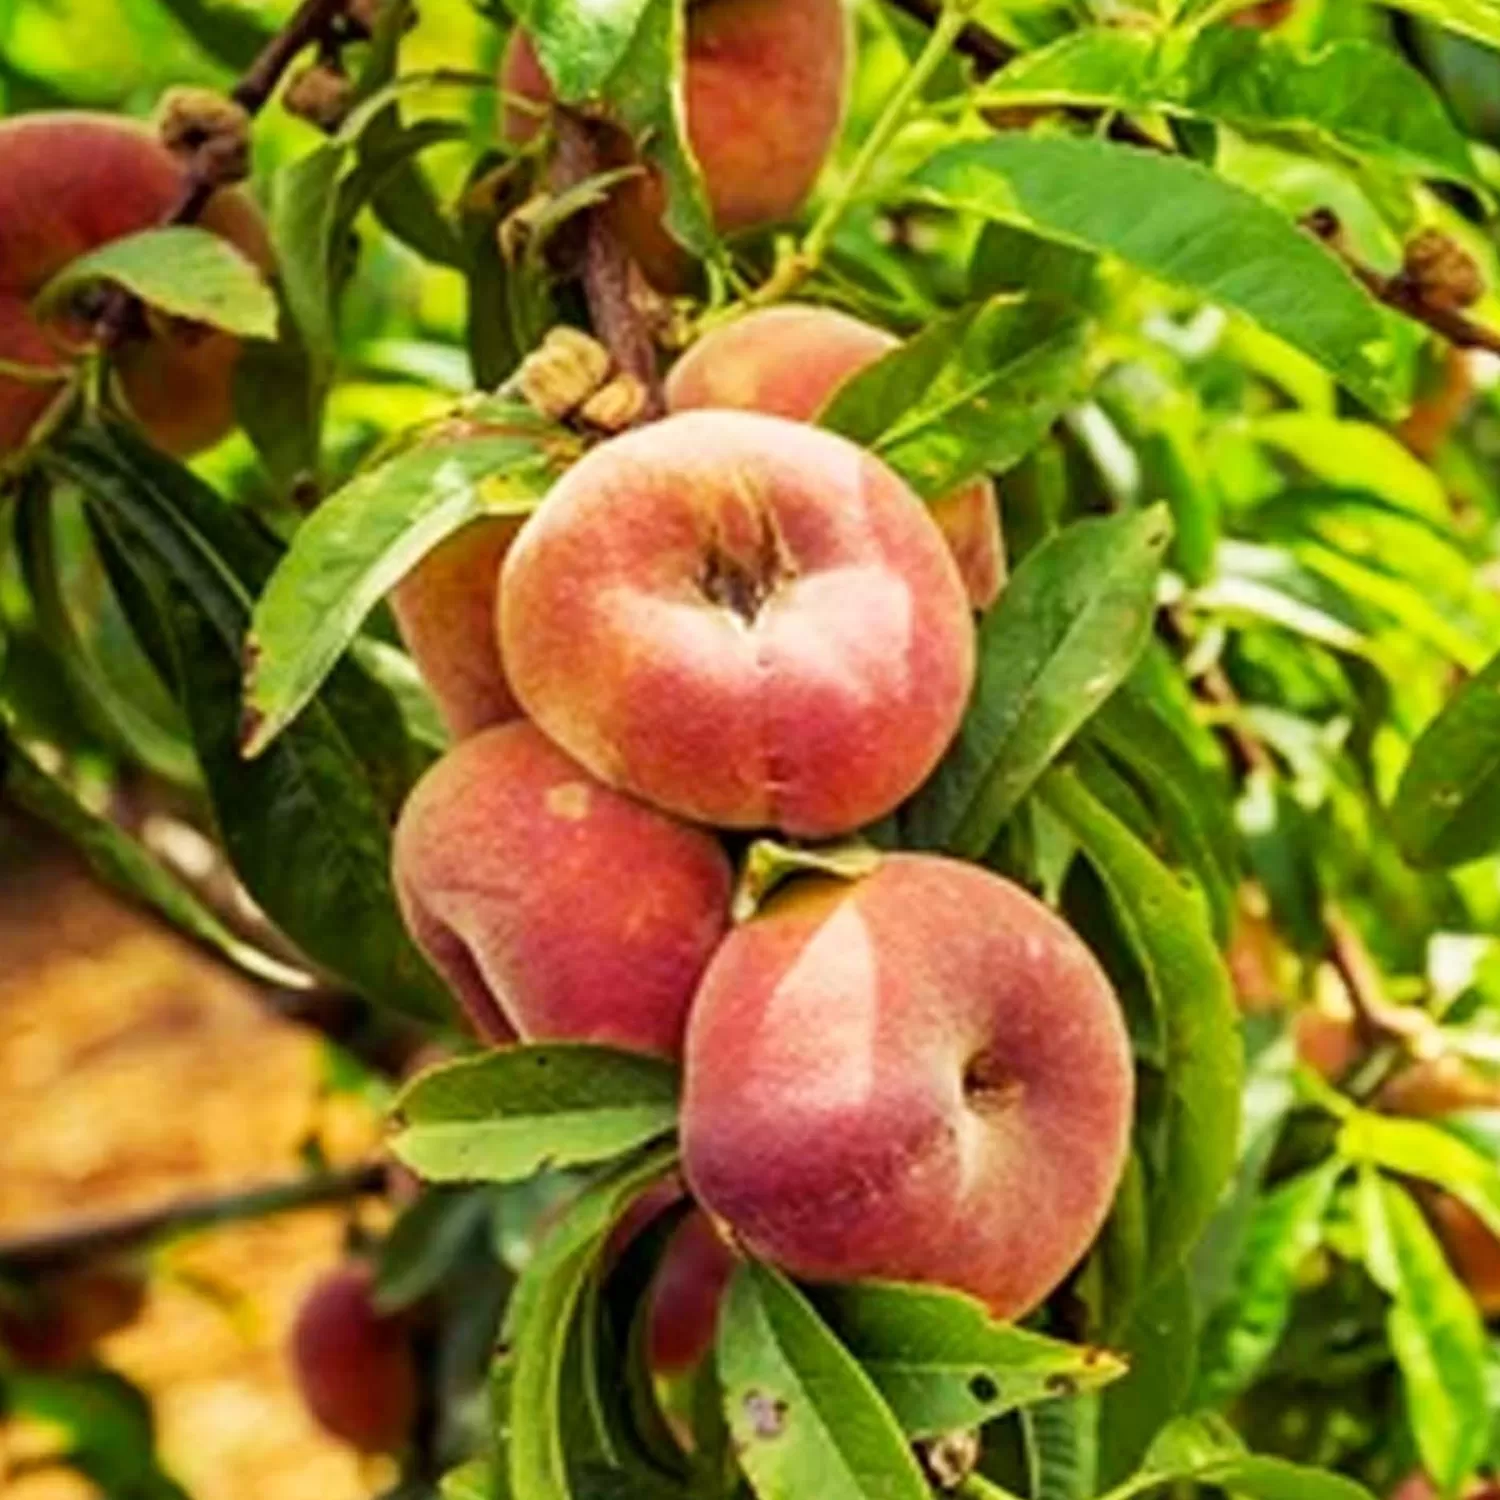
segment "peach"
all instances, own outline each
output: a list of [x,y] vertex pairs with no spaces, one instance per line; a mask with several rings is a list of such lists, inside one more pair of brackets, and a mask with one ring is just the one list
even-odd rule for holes
[[671,1378],[695,1369],[714,1346],[720,1305],[736,1264],[734,1255],[708,1216],[695,1208],[678,1226],[667,1244],[649,1292],[647,1359],[655,1375]]
[[689,1025],[681,1131],[685,1175],[695,1196],[754,1253],[810,1280],[882,1279],[936,1284],[971,1293],[1004,1318],[1034,1309],[1079,1260],[1103,1224],[1126,1160],[1133,1104],[1132,1057],[1118,1002],[1090,951],[1060,919],[1016,885],[973,865],[934,856],[893,855],[855,884],[820,878],[795,881],[725,941],[704,979]]
[[404,1321],[383,1314],[374,1306],[372,1272],[364,1264],[350,1264],[335,1271],[316,1284],[301,1306],[292,1329],[289,1353],[297,1385],[310,1412],[327,1433],[363,1453],[399,1452],[409,1440],[418,1402],[418,1382],[414,1357]]
[[[699,164],[714,222],[721,233],[733,234],[793,217],[810,194],[841,124],[849,60],[849,22],[842,0],[700,0],[688,13],[684,91],[688,139]],[[648,278],[664,291],[681,290],[689,278],[691,261],[662,225],[666,194],[659,175],[653,169],[621,185],[612,196],[609,209],[615,226]],[[528,36],[518,29],[512,36],[501,67],[501,88],[518,98],[545,105],[553,93]],[[541,117],[531,109],[511,108],[506,112],[505,135],[514,144],[526,144],[540,128]],[[630,145],[622,132],[612,146],[610,166],[631,161]]]
[[599,784],[526,721],[487,728],[448,752],[413,789],[395,835],[394,868],[398,897],[412,935],[451,984],[480,1036],[490,1041],[564,1039],[598,1042],[673,1057],[679,1053],[691,996],[727,925],[732,875],[727,857],[715,839]]
[[65,1271],[28,1289],[24,1301],[0,1306],[0,1345],[21,1367],[43,1371],[63,1371],[91,1362],[98,1342],[135,1322],[146,1302],[146,1278],[136,1269],[105,1264]]
[[832,433],[758,414],[712,411],[675,415],[596,447],[557,484],[524,529],[501,570],[501,649],[516,697],[539,727],[600,779],[686,818],[727,827],[775,826],[808,837],[839,834],[888,812],[922,783],[956,733],[973,679],[975,647],[967,600],[955,565],[924,506],[886,465]]
[[[666,392],[669,411],[722,408],[758,411],[809,423],[825,407],[841,385],[900,345],[895,335],[830,308],[787,304],[749,313],[701,338],[678,362],[668,377]],[[1004,581],[1005,559],[995,488],[989,478],[979,478],[930,504],[931,514],[950,545],[974,607],[983,610],[993,603]]]
[[1425,1212],[1454,1272],[1466,1287],[1483,1317],[1489,1319],[1500,1316],[1500,1241],[1479,1216],[1458,1198],[1442,1193],[1424,1189],[1421,1195]]
[[[145,125],[111,116],[66,112],[25,115],[0,123],[0,360],[61,370],[65,364],[63,346],[88,335],[76,318],[43,328],[30,311],[30,302],[55,273],[82,254],[118,238],[159,225],[175,205],[183,188],[183,168]],[[212,329],[185,327],[148,314],[148,333],[121,345],[114,360],[125,402],[157,445],[178,455],[212,446],[233,426],[233,377],[240,346],[237,339]],[[258,212],[245,194],[227,189],[216,194],[204,210],[200,223],[231,241],[265,271],[273,265],[269,242]],[[0,376],[0,455],[20,447],[57,392],[58,387]]]

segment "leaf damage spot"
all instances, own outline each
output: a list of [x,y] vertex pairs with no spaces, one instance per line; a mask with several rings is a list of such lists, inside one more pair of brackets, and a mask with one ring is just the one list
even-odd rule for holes
[[743,1409],[748,1420],[752,1436],[759,1441],[773,1441],[785,1431],[788,1405],[785,1401],[757,1390],[751,1390],[743,1399]]

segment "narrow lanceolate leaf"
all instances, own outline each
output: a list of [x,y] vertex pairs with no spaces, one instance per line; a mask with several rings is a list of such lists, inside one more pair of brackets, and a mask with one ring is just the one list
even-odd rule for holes
[[999,297],[938,322],[840,387],[819,418],[820,424],[876,451],[926,499],[941,498],[978,473],[1001,473],[1020,461],[1082,390],[1085,320],[1078,314],[1040,300]]
[[39,311],[47,313],[87,284],[104,281],[119,285],[158,311],[247,337],[274,339],[278,328],[275,296],[259,268],[225,239],[204,229],[188,226],[172,226],[129,235],[73,260],[46,285],[38,300]]
[[816,848],[798,847],[763,838],[755,841],[745,855],[732,903],[732,917],[737,922],[748,921],[781,885],[801,875],[817,875],[847,881],[856,881],[874,872],[881,864],[881,851],[856,839]]
[[1418,739],[1397,789],[1390,815],[1396,838],[1406,857],[1419,865],[1448,867],[1476,859],[1500,847],[1500,658],[1499,654],[1457,693]]
[[525,1500],[573,1500],[563,1437],[563,1374],[574,1324],[586,1286],[610,1230],[635,1198],[673,1169],[676,1151],[662,1147],[634,1158],[606,1174],[577,1199],[541,1243],[522,1274],[507,1309],[503,1338],[511,1353],[510,1379],[504,1384],[497,1424],[508,1433],[508,1476],[512,1494]]
[[1434,1122],[1389,1116],[1366,1110],[1350,1109],[1344,1118],[1337,1142],[1339,1151],[1346,1161],[1379,1167],[1390,1172],[1430,1183],[1459,1198],[1500,1238],[1500,1166],[1489,1151]]
[[1424,1466],[1442,1493],[1454,1493],[1476,1468],[1488,1447],[1489,1423],[1485,1329],[1472,1298],[1450,1268],[1441,1247],[1406,1189],[1368,1170],[1361,1179],[1358,1203],[1366,1266],[1371,1275],[1392,1300],[1388,1318],[1389,1338],[1403,1377],[1408,1417]]
[[720,1315],[717,1356],[725,1412],[737,1456],[759,1500],[927,1500],[930,1493],[898,1423],[871,1380],[823,1322],[801,1292],[770,1266],[746,1261],[733,1277]]
[[1428,81],[1388,47],[1364,41],[1340,40],[1309,54],[1293,49],[1279,39],[1249,28],[1214,27],[1173,37],[1130,28],[1099,28],[1077,32],[1016,60],[984,87],[983,102],[998,104],[1080,104],[1138,112],[1157,111],[1218,121],[1245,130],[1291,136],[1416,173],[1474,183],[1475,167],[1466,142]]
[[1282,1460],[1245,1454],[1166,1472],[1152,1472],[1112,1490],[1103,1500],[1121,1500],[1184,1484],[1203,1486],[1234,1495],[1239,1500],[1375,1500],[1370,1491],[1354,1481],[1328,1471]]
[[430,550],[465,525],[488,516],[524,516],[534,509],[576,449],[571,439],[518,408],[507,408],[503,432],[412,449],[357,477],[322,504],[297,533],[254,608],[246,655],[246,755],[258,755],[296,717],[352,642],[371,609]]
[[992,1319],[981,1303],[960,1294],[932,1288],[876,1283],[824,1287],[813,1294],[813,1302],[871,1379],[909,1437],[925,1437],[977,1426],[1018,1408],[1102,1387],[1126,1373],[1124,1363],[1104,1349],[1072,1345]]
[[516,19],[524,25],[541,62],[559,97],[571,103],[596,95],[624,58],[651,0],[593,0],[582,6],[574,0],[521,0],[514,8]]
[[1318,361],[1364,402],[1385,414],[1400,410],[1383,364],[1384,331],[1380,312],[1335,257],[1261,199],[1191,161],[1103,141],[1012,134],[961,143],[938,151],[911,179],[915,192],[928,201],[1026,227],[1046,237],[1113,255],[1150,276],[1238,312]]
[[1302,1265],[1318,1246],[1334,1190],[1347,1167],[1337,1158],[1289,1180],[1258,1201],[1246,1235],[1233,1294],[1217,1312],[1205,1332],[1198,1392],[1204,1404],[1216,1405],[1249,1385],[1274,1349],[1288,1323]]
[[1170,518],[1162,505],[1147,510],[1073,525],[1029,554],[980,628],[977,685],[959,736],[931,780],[905,812],[905,829],[911,843],[971,857],[983,856],[1008,817],[1052,761],[1128,673],[1148,639],[1161,561],[1171,536]]
[[543,1167],[563,1167],[607,1160],[671,1132],[676,1122],[678,1082],[674,1068],[658,1059],[593,1045],[562,1043],[510,1048],[439,1067],[418,1077],[399,1097],[396,1108],[402,1127],[392,1145],[399,1159],[431,1181],[511,1181],[530,1176]]
[[1485,43],[1492,48],[1500,49],[1500,5],[1494,0],[1390,0],[1395,8],[1403,10],[1444,28]]
[[1041,789],[1049,809],[1069,828],[1106,887],[1118,919],[1146,978],[1163,1043],[1159,1130],[1149,1155],[1148,1250],[1153,1275],[1167,1275],[1195,1242],[1233,1172],[1238,1136],[1243,1059],[1232,988],[1216,948],[1203,906],[1070,771],[1053,770]]
[[129,898],[150,907],[172,925],[263,981],[291,988],[307,988],[310,976],[278,961],[237,937],[205,904],[121,828],[89,811],[72,793],[17,746],[0,744],[0,785],[7,799],[55,829],[82,855],[96,875]]

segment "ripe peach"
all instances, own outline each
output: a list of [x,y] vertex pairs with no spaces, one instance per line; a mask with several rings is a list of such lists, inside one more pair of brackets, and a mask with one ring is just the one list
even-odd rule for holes
[[395,831],[394,870],[399,899],[410,931],[456,991],[479,1035],[491,1041],[561,1039],[594,1041],[676,1057],[694,989],[728,922],[731,869],[717,841],[599,784],[526,721],[488,728],[450,751],[414,788]]
[[1126,1159],[1133,1101],[1132,1056],[1116,997],[1089,950],[1062,921],[1020,888],[973,865],[932,856],[893,855],[857,884],[816,878],[794,882],[726,940],[704,978],[689,1024],[682,1126],[684,1174],[700,1203],[727,1222],[750,1251],[812,1280],[885,1279],[935,1283],[975,1294],[999,1316],[1017,1316],[1036,1306],[1080,1259],[1104,1221]]
[[312,1415],[330,1435],[365,1453],[399,1452],[409,1440],[418,1398],[416,1366],[403,1320],[382,1314],[374,1304],[370,1268],[352,1263],[329,1274],[314,1287],[301,1306],[291,1333],[290,1356],[296,1382]]
[[1425,1211],[1455,1273],[1468,1290],[1475,1304],[1486,1319],[1500,1316],[1500,1241],[1477,1214],[1459,1199],[1440,1192],[1425,1189],[1421,1195]]
[[735,1257],[707,1214],[695,1208],[675,1230],[664,1251],[649,1293],[648,1360],[651,1371],[664,1378],[684,1374],[696,1367],[714,1346],[720,1305],[735,1267]]
[[[1409,1475],[1391,1494],[1390,1500],[1440,1500],[1438,1489],[1428,1477],[1419,1470]],[[1464,1490],[1464,1500],[1500,1500],[1500,1483],[1492,1479],[1478,1482]]]
[[1298,1060],[1329,1083],[1338,1084],[1364,1055],[1365,1049],[1358,1033],[1352,1005],[1341,990],[1325,990],[1308,1006],[1297,1012],[1293,1022],[1293,1034]]
[[[28,304],[53,275],[78,256],[118,238],[159,225],[178,200],[183,184],[183,168],[144,125],[110,116],[67,112],[18,116],[0,124],[0,360],[61,370],[65,361],[59,346],[88,335],[75,318],[44,329],[33,316]],[[231,428],[233,374],[240,346],[235,338],[211,329],[187,328],[148,315],[149,333],[120,346],[115,361],[125,401],[156,444],[182,455],[214,444]],[[199,222],[230,240],[265,271],[273,264],[269,243],[258,211],[243,193],[227,189],[213,196]],[[55,395],[57,388],[0,376],[0,455],[18,448]]]
[[112,1265],[96,1265],[62,1273],[28,1289],[24,1303],[0,1306],[0,1345],[19,1365],[33,1370],[61,1371],[82,1365],[92,1360],[97,1343],[135,1322],[146,1300],[146,1279],[138,1270]]
[[838,834],[885,814],[919,786],[948,745],[962,716],[974,670],[973,630],[959,574],[924,506],[883,463],[831,433],[759,414],[717,411],[676,415],[596,447],[558,483],[523,531],[501,570],[501,648],[516,696],[538,725],[596,776],[684,817],[728,827],[774,826],[804,837]]
[[[721,233],[733,234],[794,216],[808,196],[839,130],[845,96],[849,49],[849,23],[842,0],[699,0],[688,13],[684,93],[688,140],[698,161],[715,222]],[[653,169],[620,185],[609,202],[614,225],[650,280],[664,291],[681,290],[687,281],[691,262],[662,224],[666,192]],[[501,67],[501,87],[512,96],[544,105],[553,93],[529,39],[518,29],[512,36]],[[504,122],[507,140],[524,145],[540,127],[540,116],[532,110],[511,107]],[[609,165],[626,165],[632,158],[629,141],[620,133]]]
[[[787,303],[748,314],[700,339],[677,363],[667,381],[668,410],[727,408],[759,411],[797,421],[813,421],[843,383],[900,345],[894,335],[833,309]],[[988,478],[979,478],[929,505],[932,515],[950,545],[974,607],[982,610],[994,602],[1004,579],[1005,559],[995,488]]]

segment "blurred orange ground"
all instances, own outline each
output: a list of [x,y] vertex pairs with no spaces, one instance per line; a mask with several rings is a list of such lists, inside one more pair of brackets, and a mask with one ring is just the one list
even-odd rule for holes
[[[251,984],[98,887],[68,854],[40,844],[38,857],[17,860],[13,843],[3,844],[7,865],[0,872],[0,1238],[54,1227],[81,1213],[90,1217],[155,1206],[186,1194],[224,1192],[297,1175],[300,1151],[315,1139],[335,1166],[368,1157],[380,1135],[377,1113],[357,1101],[322,1099],[323,1045],[314,1035],[274,1017],[256,1001]],[[102,1360],[149,1390],[155,1400],[162,1461],[197,1500],[351,1500],[374,1493],[389,1476],[322,1437],[302,1409],[282,1363],[285,1335],[303,1291],[340,1254],[346,1211],[318,1209],[209,1231],[160,1250],[152,1257],[149,1297],[141,1320],[103,1343]],[[0,1425],[0,1491],[10,1500],[76,1500],[91,1488],[55,1471],[32,1472],[27,1460],[50,1435]]]

